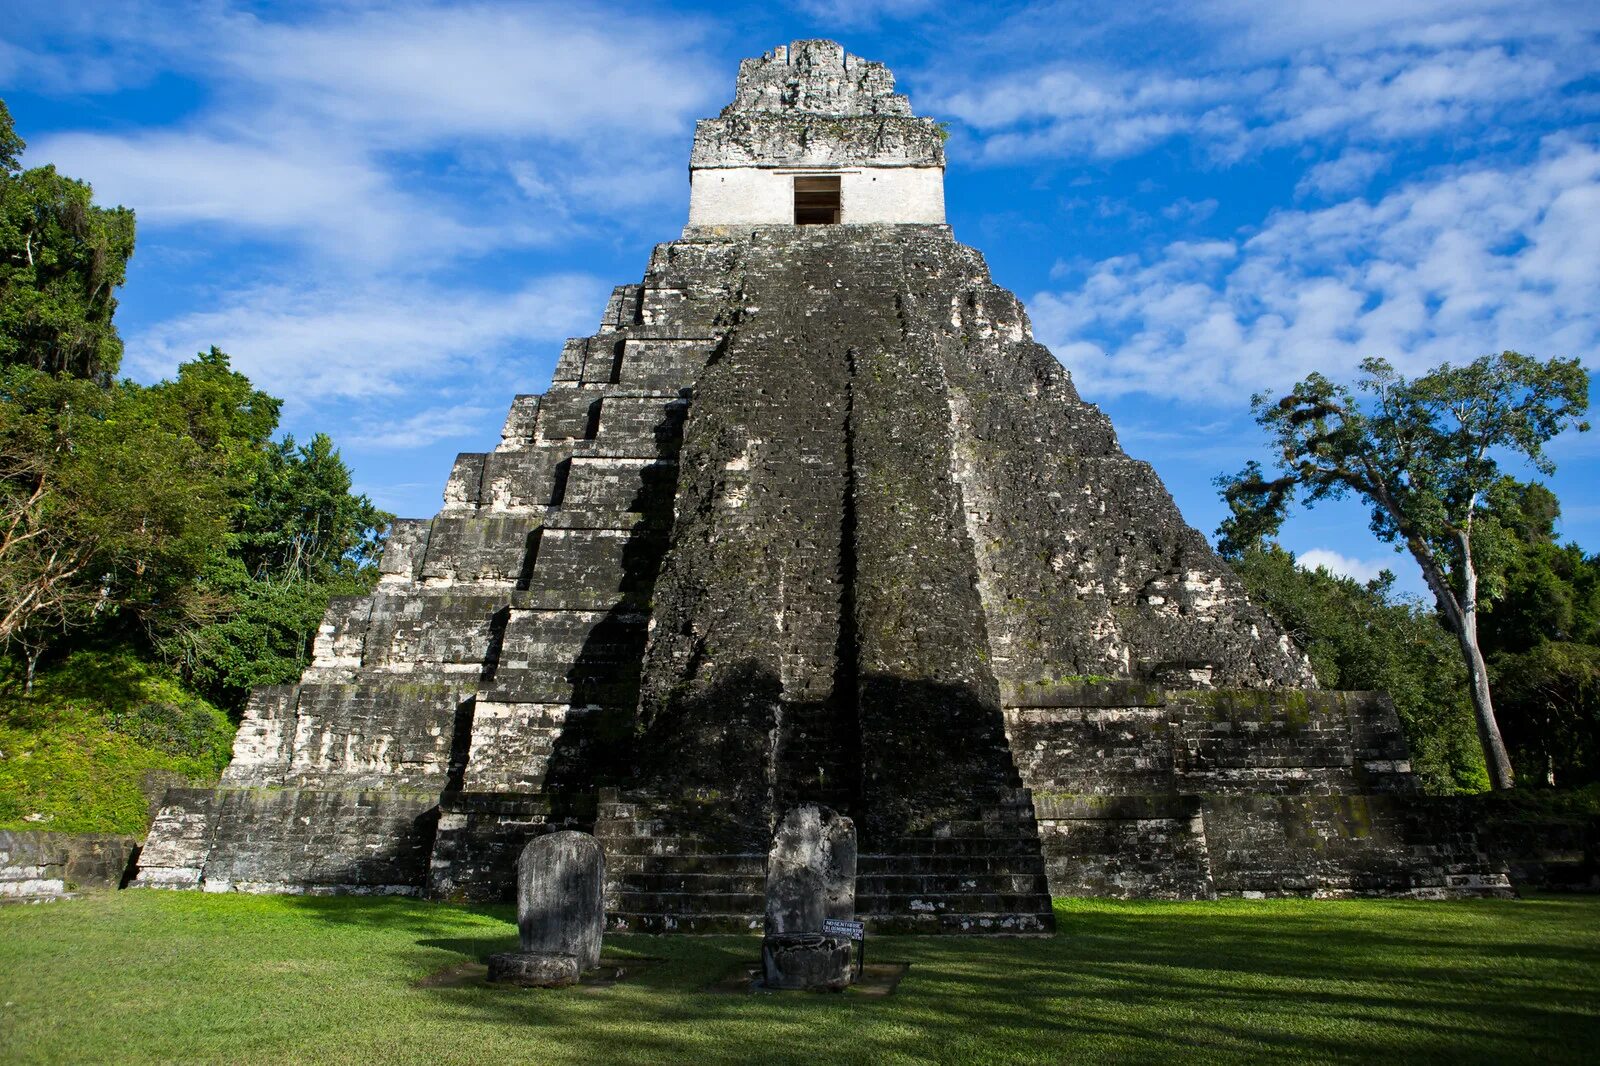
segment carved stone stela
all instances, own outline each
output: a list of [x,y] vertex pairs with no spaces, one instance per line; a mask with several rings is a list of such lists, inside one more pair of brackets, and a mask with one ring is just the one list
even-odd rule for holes
[[851,940],[824,935],[826,919],[854,920],[858,852],[853,821],[817,804],[806,804],[789,811],[781,821],[768,856],[765,891],[766,910],[762,954],[764,986],[776,989],[841,990],[854,981]]
[[759,930],[764,922],[766,853],[783,813],[812,802],[851,818],[858,834],[855,909],[873,931],[1035,933],[1052,930],[1051,894],[1138,897],[1371,893],[1425,896],[1508,890],[1458,810],[1419,795],[1395,712],[1383,694],[1318,692],[1306,660],[1181,515],[1151,467],[1125,454],[1106,416],[1078,396],[1068,371],[1033,338],[1024,309],[944,223],[944,140],[935,122],[915,116],[887,70],[825,41],[802,41],[742,63],[733,104],[695,130],[689,227],[653,252],[642,283],[616,288],[593,335],[567,341],[546,392],[516,398],[494,451],[460,456],[434,519],[396,523],[374,594],[331,604],[301,683],[255,691],[220,787],[170,792],[141,858],[138,884],[226,891],[413,893],[453,899],[509,900],[527,837],[559,826],[593,833],[605,851],[607,924],[617,931]]

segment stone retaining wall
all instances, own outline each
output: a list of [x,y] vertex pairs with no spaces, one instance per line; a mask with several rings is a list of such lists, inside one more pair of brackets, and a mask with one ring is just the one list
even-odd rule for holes
[[48,832],[0,830],[0,901],[54,897],[85,889],[113,889],[119,887],[138,846],[137,837],[108,834],[73,834]]

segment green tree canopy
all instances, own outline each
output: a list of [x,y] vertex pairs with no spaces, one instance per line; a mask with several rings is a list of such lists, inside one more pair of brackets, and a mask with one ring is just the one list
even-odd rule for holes
[[123,282],[134,244],[134,215],[129,209],[95,207],[90,185],[58,174],[53,166],[19,169],[24,142],[16,133],[9,110],[0,101],[0,365],[19,365],[108,381],[120,365],[122,344],[112,324],[116,290]]
[[1588,377],[1576,359],[1542,361],[1507,351],[1459,367],[1446,364],[1410,381],[1381,359],[1366,360],[1355,391],[1313,373],[1278,401],[1262,394],[1252,400],[1258,423],[1272,433],[1278,476],[1268,478],[1257,461],[1221,484],[1231,513],[1219,530],[1221,551],[1234,556],[1276,532],[1296,494],[1306,506],[1354,493],[1368,505],[1372,530],[1379,538],[1402,546],[1419,566],[1466,664],[1478,729],[1493,785],[1510,788],[1514,774],[1493,711],[1489,674],[1477,631],[1481,600],[1491,600],[1504,576],[1507,536],[1498,528],[1493,496],[1506,485],[1498,464],[1504,454],[1517,454],[1543,473],[1554,470],[1543,445],[1565,427],[1588,428],[1580,419],[1587,407]]
[[1376,581],[1364,583],[1320,569],[1306,570],[1283,548],[1273,545],[1249,548],[1231,561],[1255,601],[1267,609],[1286,629],[1310,660],[1318,682],[1332,689],[1383,690],[1391,695],[1411,748],[1413,765],[1430,793],[1480,792],[1488,783],[1475,733],[1465,671],[1454,640],[1433,611],[1393,596],[1393,575],[1387,571]]
[[210,459],[194,439],[155,414],[146,391],[134,386],[107,389],[87,381],[14,366],[0,372],[0,512],[5,528],[0,554],[0,641],[25,648],[30,665],[47,646],[70,630],[122,616],[148,623],[198,617],[203,597],[194,584],[226,534],[229,505],[222,485],[210,475]]

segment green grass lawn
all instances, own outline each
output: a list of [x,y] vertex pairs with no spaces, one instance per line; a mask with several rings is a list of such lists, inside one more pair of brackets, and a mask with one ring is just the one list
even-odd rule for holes
[[1387,901],[1233,901],[1185,904],[1060,901],[1054,939],[879,938],[870,944],[868,961],[898,959],[913,964],[895,995],[726,995],[703,990],[759,951],[755,938],[607,938],[607,954],[663,957],[617,986],[538,990],[475,986],[416,987],[429,974],[516,945],[509,910],[378,899],[314,899],[131,891],[39,906],[0,908],[0,1062],[154,1061],[507,1063],[1246,1061],[1281,1060],[1416,1062],[1597,1061],[1600,1042],[1600,898],[1558,898],[1437,904]]

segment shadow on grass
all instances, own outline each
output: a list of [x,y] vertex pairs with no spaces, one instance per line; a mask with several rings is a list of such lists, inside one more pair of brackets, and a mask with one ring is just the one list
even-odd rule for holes
[[[1600,976],[1600,909],[1591,901],[1539,900],[1441,904],[1388,901],[1138,904],[1080,901],[1057,904],[1058,935],[1053,939],[877,938],[870,949],[914,964],[894,998],[792,995],[732,997],[704,991],[756,953],[755,937],[607,937],[607,953],[654,956],[664,960],[619,986],[584,993],[451,987],[416,989],[440,1025],[527,1030],[553,1058],[698,1061],[879,1061],[893,1058],[938,1061],[1192,1057],[1242,1060],[1286,1056],[1347,1063],[1397,1057],[1418,1061],[1505,1060],[1582,1061],[1600,1038],[1593,1007]],[[452,907],[413,901],[306,899],[294,905],[320,920],[415,932],[397,958],[416,976],[513,946],[517,940],[510,907]]]

